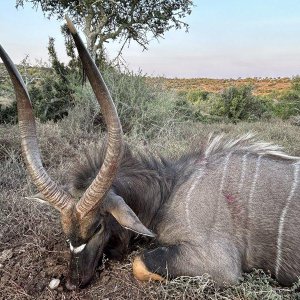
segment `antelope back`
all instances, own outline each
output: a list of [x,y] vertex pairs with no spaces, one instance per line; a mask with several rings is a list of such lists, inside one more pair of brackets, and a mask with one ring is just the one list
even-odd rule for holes
[[[243,260],[242,262],[244,271],[259,267],[270,271],[274,274],[284,283],[289,283],[295,280],[300,270],[300,254],[298,250],[300,245],[300,237],[298,233],[300,229],[300,171],[300,160],[296,157],[290,157],[269,145],[257,145],[257,149],[237,145],[228,148],[224,145],[200,160],[195,166],[195,170],[188,180],[175,191],[163,210],[162,222],[158,226],[158,237],[162,243],[179,243],[186,242],[198,245],[198,249],[209,247],[212,241],[218,241],[221,248],[223,238],[236,245]],[[204,255],[197,254],[203,260]],[[249,138],[244,137],[244,142]],[[175,229],[174,223],[178,224]]]

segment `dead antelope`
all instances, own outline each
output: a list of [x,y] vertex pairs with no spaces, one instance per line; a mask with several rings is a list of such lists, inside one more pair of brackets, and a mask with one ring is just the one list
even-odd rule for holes
[[292,284],[300,274],[300,236],[297,232],[300,227],[300,171],[300,159],[283,154],[278,146],[257,142],[249,135],[245,135],[236,140],[227,140],[219,136],[209,140],[206,146],[197,152],[187,154],[175,161],[162,158],[149,158],[143,155],[133,156],[128,146],[123,143],[122,130],[116,110],[106,85],[71,22],[66,20],[78,50],[85,71],[101,107],[108,130],[108,141],[94,157],[88,157],[86,164],[77,169],[71,189],[67,191],[53,182],[43,167],[37,142],[35,122],[29,97],[21,77],[4,50],[0,47],[0,55],[11,77],[17,98],[19,123],[23,153],[30,176],[43,198],[60,211],[62,227],[69,243],[71,255],[69,277],[66,288],[83,287],[89,283],[104,253],[111,257],[119,257],[126,252],[137,234],[153,237],[157,248],[145,251],[133,261],[133,274],[140,280],[156,280],[183,275],[193,276],[208,273],[219,285],[236,283],[244,271],[259,268],[269,271],[284,285]]

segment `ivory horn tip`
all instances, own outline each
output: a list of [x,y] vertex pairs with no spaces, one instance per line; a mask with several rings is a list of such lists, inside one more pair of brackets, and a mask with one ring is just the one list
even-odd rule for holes
[[73,23],[70,18],[66,15],[65,16],[65,20],[66,18],[67,25],[69,29],[72,34],[76,34],[77,32],[77,31]]

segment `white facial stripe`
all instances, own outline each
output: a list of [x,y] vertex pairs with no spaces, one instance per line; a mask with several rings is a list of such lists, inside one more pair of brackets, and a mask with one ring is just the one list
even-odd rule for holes
[[73,247],[71,243],[70,244],[70,248],[71,252],[75,253],[76,254],[77,254],[83,251],[86,245],[87,244],[83,244],[77,247]]

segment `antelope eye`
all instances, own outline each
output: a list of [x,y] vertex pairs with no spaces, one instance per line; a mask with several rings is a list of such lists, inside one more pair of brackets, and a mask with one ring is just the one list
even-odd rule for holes
[[98,233],[103,230],[102,222],[100,222],[96,228],[94,232],[94,235]]

